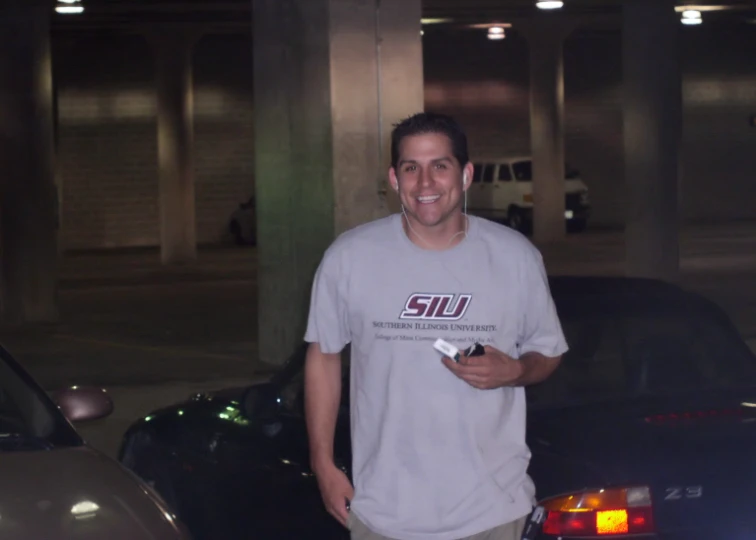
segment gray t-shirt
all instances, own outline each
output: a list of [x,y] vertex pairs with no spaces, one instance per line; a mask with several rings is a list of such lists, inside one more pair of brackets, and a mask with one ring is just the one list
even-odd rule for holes
[[327,250],[315,276],[305,341],[319,343],[323,353],[338,353],[351,342],[350,404],[355,497],[350,508],[369,528],[382,535],[403,540],[451,540],[475,534],[523,517],[533,508],[535,489],[526,471],[531,455],[525,441],[526,402],[523,387],[479,391],[455,376],[443,364],[432,343],[440,337],[462,349],[476,341],[493,346],[516,358],[529,350],[556,357],[568,350],[549,290],[541,255],[524,236],[504,226],[471,216],[467,238],[446,251],[423,250],[408,239],[402,228],[400,213],[359,226],[339,236]]

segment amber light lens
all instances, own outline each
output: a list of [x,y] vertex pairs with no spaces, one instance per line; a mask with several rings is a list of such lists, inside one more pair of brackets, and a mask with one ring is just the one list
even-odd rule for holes
[[548,514],[542,530],[544,534],[565,537],[597,537],[607,535],[630,535],[654,533],[654,527],[650,491],[646,486],[589,491],[562,496],[541,502]]

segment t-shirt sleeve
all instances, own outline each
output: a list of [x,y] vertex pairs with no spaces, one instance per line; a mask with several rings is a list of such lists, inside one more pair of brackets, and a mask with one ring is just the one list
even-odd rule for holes
[[550,290],[546,271],[541,254],[534,247],[526,254],[521,277],[520,298],[522,316],[519,335],[520,353],[536,352],[548,357],[558,357],[567,351],[568,347]]
[[309,343],[318,343],[322,352],[328,354],[340,353],[351,340],[348,319],[347,294],[347,283],[344,277],[345,270],[341,261],[340,251],[331,246],[326,252],[315,274],[311,294],[311,298],[306,331],[304,340]]

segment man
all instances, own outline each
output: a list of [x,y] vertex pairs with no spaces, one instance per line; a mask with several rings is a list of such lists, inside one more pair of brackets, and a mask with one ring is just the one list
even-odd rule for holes
[[[534,501],[534,487],[526,472],[530,456],[525,440],[525,386],[542,381],[554,371],[567,347],[549,290],[541,255],[524,236],[502,225],[466,215],[466,194],[474,172],[468,156],[466,136],[450,117],[421,113],[401,122],[392,132],[392,164],[388,177],[402,204],[402,212],[358,227],[339,236],[327,250],[315,276],[306,339],[310,343],[305,368],[305,400],[312,464],[327,510],[351,531],[352,540],[454,540],[463,539],[518,540]],[[341,380],[340,352],[351,343],[350,396],[354,487],[333,462],[333,444]],[[485,346],[485,354],[454,361],[439,354],[432,345],[440,337],[461,349],[478,342]]]

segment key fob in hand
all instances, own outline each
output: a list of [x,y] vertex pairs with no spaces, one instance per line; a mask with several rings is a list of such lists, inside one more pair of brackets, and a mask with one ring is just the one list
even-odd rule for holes
[[482,356],[485,352],[484,348],[480,343],[476,343],[466,349],[464,354],[469,357],[476,356]]

